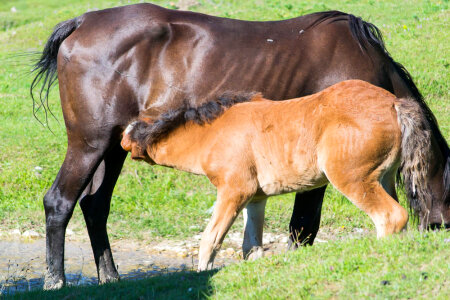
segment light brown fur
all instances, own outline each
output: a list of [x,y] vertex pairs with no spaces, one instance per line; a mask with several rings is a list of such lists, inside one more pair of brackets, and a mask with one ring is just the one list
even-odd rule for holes
[[[400,164],[402,139],[396,111],[400,102],[393,94],[358,79],[339,83],[319,93],[301,98],[277,102],[256,98],[249,102],[234,105],[209,124],[200,125],[190,122],[173,130],[169,135],[147,148],[147,161],[202,175],[206,175],[217,188],[217,201],[212,218],[202,237],[199,256],[199,270],[211,269],[215,254],[219,248],[225,235],[238,214],[250,201],[284,193],[315,189],[330,182],[353,203],[369,215],[375,224],[378,238],[403,230],[407,222],[408,214],[395,199],[394,176]],[[122,143],[123,149],[131,151],[136,142],[130,139],[129,134],[125,134]]]

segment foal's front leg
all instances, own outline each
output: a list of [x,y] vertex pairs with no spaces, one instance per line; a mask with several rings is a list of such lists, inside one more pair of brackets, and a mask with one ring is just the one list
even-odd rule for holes
[[265,209],[267,198],[257,200],[253,200],[247,204],[245,208],[243,213],[244,219],[244,237],[242,247],[244,259],[254,260],[263,256],[264,252],[262,245],[263,245],[263,230],[265,213]]
[[223,239],[239,213],[252,196],[247,193],[243,193],[239,190],[227,188],[218,189],[217,195],[217,199],[212,217],[204,232],[203,233],[200,245],[198,271],[202,271],[212,269],[215,256],[222,245]]

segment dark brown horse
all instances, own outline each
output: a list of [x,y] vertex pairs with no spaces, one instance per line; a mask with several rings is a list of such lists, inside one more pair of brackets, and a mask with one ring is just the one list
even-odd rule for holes
[[[85,218],[97,266],[100,283],[117,280],[119,276],[114,265],[106,230],[112,192],[126,156],[120,145],[121,134],[130,121],[144,111],[151,118],[178,107],[187,99],[197,105],[225,91],[260,91],[269,99],[288,99],[315,93],[335,83],[348,79],[361,79],[386,89],[399,97],[410,97],[419,103],[424,110],[432,127],[432,155],[427,177],[433,188],[432,202],[426,210],[415,200],[415,190],[408,191],[413,199],[412,206],[424,226],[450,222],[449,195],[450,168],[449,149],[430,110],[426,105],[407,71],[390,57],[375,26],[351,15],[339,12],[323,12],[277,22],[252,22],[220,18],[197,13],[169,10],[150,4],[140,4],[91,12],[59,24],[50,37],[36,66],[37,75],[32,84],[31,92],[42,81],[41,101],[45,103],[48,90],[58,77],[61,102],[68,138],[68,148],[64,162],[52,186],[43,199],[46,216],[47,268],[45,288],[58,288],[64,285],[64,242],[65,230],[78,198]],[[307,239],[312,244],[320,223],[320,215],[325,186],[314,191],[297,194],[290,226],[292,240],[301,242]],[[259,223],[264,217],[265,199],[258,203],[248,205],[245,214],[244,249],[259,248],[261,244]]]

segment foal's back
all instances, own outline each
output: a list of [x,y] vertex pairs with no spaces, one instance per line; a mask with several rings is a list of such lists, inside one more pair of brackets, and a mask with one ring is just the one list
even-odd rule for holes
[[[391,165],[396,159],[400,144],[400,134],[394,106],[395,96],[384,90],[359,80],[344,81],[312,96],[278,102],[262,99],[236,105],[232,107],[210,125],[205,143],[206,152],[202,164],[206,174],[211,174],[224,171],[239,174],[243,181],[252,181],[255,177],[258,193],[269,195],[313,189],[326,184],[332,176],[340,177],[342,172],[354,180],[376,169],[375,177],[387,171],[382,164]],[[367,166],[367,170],[360,166]]]

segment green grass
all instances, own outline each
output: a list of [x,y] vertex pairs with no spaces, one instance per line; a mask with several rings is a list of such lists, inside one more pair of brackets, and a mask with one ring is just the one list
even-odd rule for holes
[[[50,118],[49,122],[54,134],[39,124],[33,116],[29,89],[32,78],[30,74],[30,57],[16,55],[25,51],[41,51],[54,25],[61,21],[81,14],[90,9],[97,9],[137,2],[133,1],[77,0],[9,0],[0,3],[0,232],[15,228],[23,230],[33,228],[41,233],[45,232],[42,199],[55,177],[64,158],[66,139],[57,88],[50,95],[49,105],[58,121]],[[377,25],[384,35],[388,49],[396,60],[404,64],[414,77],[415,81],[437,118],[444,136],[448,139],[450,135],[449,100],[450,27],[448,1],[417,1],[409,0],[387,1],[362,0],[330,1],[284,1],[279,0],[225,1],[204,0],[190,9],[219,16],[252,20],[266,20],[283,19],[322,10],[336,9],[355,14]],[[158,237],[178,239],[196,234],[203,229],[209,216],[207,212],[214,202],[216,192],[205,178],[159,167],[151,167],[128,159],[114,191],[108,229],[112,239],[121,238],[153,239]],[[228,298],[242,290],[241,296],[284,295],[281,281],[279,289],[268,283],[255,289],[235,287],[228,289],[220,282],[237,281],[248,282],[239,278],[255,270],[272,273],[269,269],[275,268],[273,275],[284,279],[283,272],[295,272],[279,260],[297,261],[300,270],[309,270],[308,263],[316,265],[321,253],[323,257],[345,254],[350,260],[364,252],[364,246],[373,257],[377,256],[373,247],[381,247],[400,260],[403,253],[427,256],[419,250],[410,252],[405,248],[416,240],[421,244],[431,240],[417,237],[398,237],[384,241],[364,240],[335,242],[306,249],[301,252],[266,260],[260,263],[233,266],[216,274],[212,282],[216,294]],[[333,189],[328,188],[324,204],[321,231],[336,236],[346,237],[355,228],[369,228],[374,232],[371,220]],[[298,294],[313,293],[319,297],[328,297],[336,284],[348,292],[357,290],[358,274],[342,272],[337,277],[311,272],[319,276],[315,280],[313,275],[304,283],[302,277],[297,277],[304,289],[299,288]],[[293,194],[270,199],[266,211],[266,231],[286,232],[293,204]],[[362,280],[359,297],[367,295],[363,287],[385,298],[392,297],[382,291],[392,291],[397,284],[380,287],[376,280],[372,289]],[[78,207],[69,225],[76,231],[84,233],[84,222]],[[408,280],[399,282],[416,289],[423,284],[416,275],[410,278],[406,273]],[[377,272],[391,267],[391,263],[381,260],[371,272]],[[439,249],[427,248],[432,258],[448,248],[441,242]],[[242,230],[242,221],[238,220],[231,230]],[[154,1],[169,8],[171,1]],[[412,264],[411,271],[418,272],[421,266]],[[34,169],[37,165],[44,169],[38,175]],[[300,263],[302,255],[309,255],[310,259]],[[431,263],[430,268],[440,268],[439,263]],[[42,121],[45,117],[41,109],[38,116]],[[446,252],[447,258],[440,261],[447,263],[450,255]],[[289,282],[289,288],[297,287],[293,282]],[[405,198],[401,195],[401,203],[405,206]],[[13,6],[18,12],[10,12]]]
[[450,293],[448,286],[450,282],[449,241],[444,239],[447,235],[443,233],[438,234],[430,233],[426,238],[422,235],[409,233],[402,236],[395,236],[382,240],[367,238],[356,240],[337,241],[305,248],[293,254],[289,253],[254,262],[234,265],[222,270],[211,279],[215,297],[221,299],[243,299],[248,298],[259,299],[272,295],[277,299],[322,298],[358,299],[365,298],[409,298],[449,299]]
[[379,241],[374,238],[354,239],[325,243],[252,262],[244,262],[233,265],[218,271],[197,273],[187,272],[165,275],[137,281],[115,283],[96,287],[70,287],[54,292],[38,291],[16,295],[20,299],[76,299],[80,297],[92,299],[119,299],[123,298],[138,299],[194,299],[208,297],[220,299],[320,299],[328,298],[351,299],[375,298],[380,299],[448,299],[450,295],[449,283],[450,255],[448,234],[443,232],[422,234],[415,232],[394,236]]

